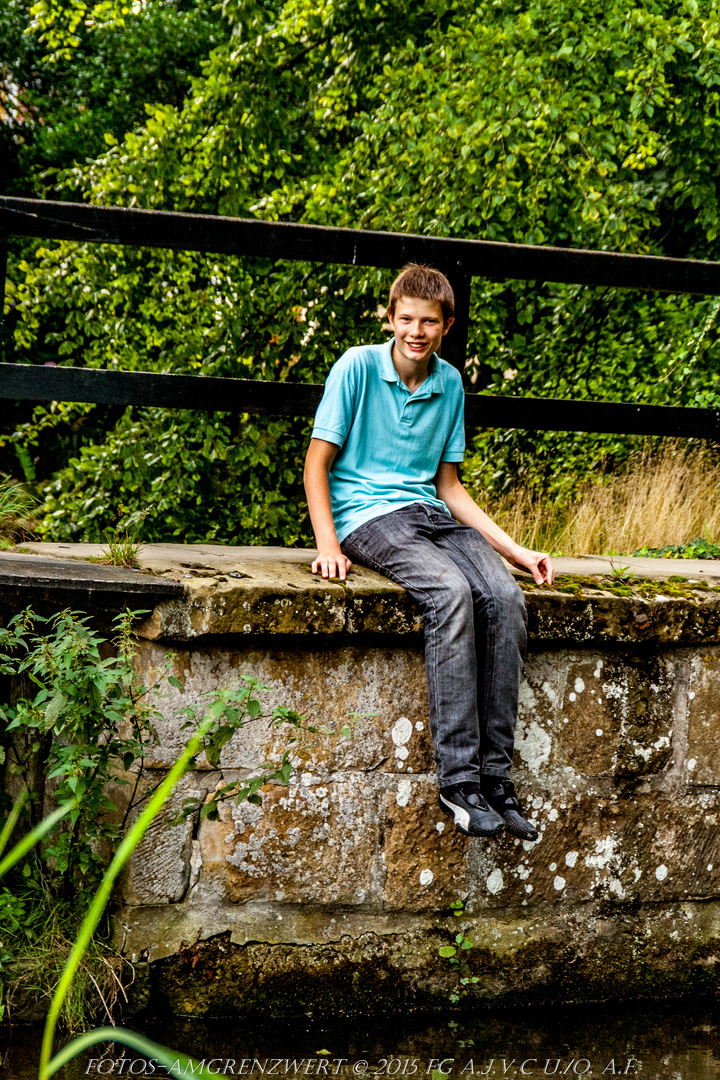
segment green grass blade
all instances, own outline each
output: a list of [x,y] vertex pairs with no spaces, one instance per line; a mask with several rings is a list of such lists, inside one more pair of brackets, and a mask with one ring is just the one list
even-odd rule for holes
[[110,898],[115,881],[152,822],[162,808],[176,783],[185,772],[190,762],[202,749],[204,735],[212,725],[212,720],[207,720],[187,745],[183,753],[155,792],[145,808],[122,841],[104,875],[98,890],[84,919],[52,999],[44,1030],[39,1069],[39,1080],[48,1080],[55,1032],[61,1007]]
[[[46,817],[15,845],[0,863],[0,878],[26,854],[48,832],[65,816],[76,806],[74,801],[65,804]],[[11,813],[0,837],[0,852],[7,841],[5,834],[13,814],[18,803]],[[15,822],[12,822],[8,835],[12,830]]]
[[5,849],[19,816],[21,811],[29,796],[27,791],[24,791],[13,805],[0,835],[0,856]]
[[170,1050],[130,1030],[112,1027],[102,1027],[81,1035],[67,1045],[49,1062],[45,1076],[50,1077],[71,1060],[92,1046],[104,1042],[118,1042],[140,1052],[149,1060],[153,1060],[166,1069],[169,1074],[180,1080],[185,1080],[186,1075],[201,1074],[201,1064],[186,1055]]

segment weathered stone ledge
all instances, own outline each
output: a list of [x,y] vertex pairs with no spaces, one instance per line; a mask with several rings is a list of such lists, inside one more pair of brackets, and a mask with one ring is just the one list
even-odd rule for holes
[[[259,584],[252,581],[209,585],[204,581],[188,583],[186,597],[158,604],[151,617],[138,627],[138,635],[153,640],[187,641],[214,635],[240,635],[401,634],[420,633],[422,622],[416,606],[403,589],[363,568],[344,587],[328,582]],[[531,641],[552,641],[634,643],[646,641],[679,643],[701,641],[708,643],[720,641],[720,595],[700,593],[691,597],[619,597],[580,589],[578,595],[571,596],[545,588],[527,591],[529,637]]]
[[[225,548],[219,545],[149,545],[140,552],[139,561],[144,574],[135,573],[140,584],[152,573],[160,588],[183,586],[183,596],[161,602],[137,630],[146,639],[183,642],[225,636],[418,634],[421,629],[420,613],[403,588],[364,567],[354,567],[345,583],[327,581],[311,573],[312,552],[299,549]],[[628,583],[613,579],[610,560],[559,559],[557,569],[575,574],[561,580],[560,589],[534,588],[527,575],[519,575],[527,592],[530,642],[619,643],[714,643],[720,641],[720,565],[710,562],[686,566],[673,560],[622,560],[623,566],[639,562],[643,574],[652,572],[656,578],[675,579],[681,571],[695,579],[697,587],[670,580],[652,595],[644,595],[640,576]],[[70,561],[100,554],[101,545],[28,544],[22,550],[34,553],[39,569],[46,560],[56,566],[59,555]],[[114,571],[130,577],[132,571]],[[99,576],[109,568],[97,567]]]

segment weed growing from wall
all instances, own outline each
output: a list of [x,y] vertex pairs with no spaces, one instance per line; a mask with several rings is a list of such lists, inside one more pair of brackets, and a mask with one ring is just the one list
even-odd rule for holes
[[[454,937],[454,944],[439,946],[438,953],[457,972],[457,981],[455,986],[448,995],[448,1001],[455,1006],[469,991],[469,987],[479,982],[479,977],[468,975],[464,972],[462,962],[463,954],[474,947],[475,943],[462,927]],[[450,904],[454,916],[459,919],[465,915],[464,901],[458,900]]]
[[[6,789],[22,800],[25,828],[36,828],[54,803],[63,817],[15,869],[8,884],[0,889],[0,985],[24,981],[27,990],[47,994],[72,947],[72,938],[106,874],[106,868],[138,814],[164,782],[165,773],[151,772],[159,781],[149,784],[145,761],[160,714],[154,704],[161,681],[183,689],[167,668],[152,670],[144,684],[133,669],[135,642],[131,628],[137,612],[126,611],[115,619],[113,640],[104,639],[81,613],[66,611],[46,620],[27,609],[0,630],[0,674],[10,678],[10,703],[0,706],[0,749],[6,772]],[[287,749],[278,765],[267,764],[233,787],[220,790],[205,804],[200,798],[186,801],[179,819],[197,814],[214,817],[223,800],[261,802],[261,786],[271,781],[287,783],[292,771],[291,748],[298,749],[304,732],[331,732],[325,725],[313,726],[302,716],[283,705],[265,713],[259,700],[264,688],[247,676],[235,689],[220,688],[180,711],[197,749],[188,761],[191,768],[200,752],[215,766],[224,745],[248,722],[288,728]],[[105,946],[87,942],[83,963],[63,1000],[65,1024],[75,1029],[87,1019],[89,999],[100,997],[108,1015],[122,988],[122,961]]]

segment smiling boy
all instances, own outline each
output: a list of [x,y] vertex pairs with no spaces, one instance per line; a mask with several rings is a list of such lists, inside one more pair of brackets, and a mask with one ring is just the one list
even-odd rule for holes
[[350,348],[331,369],[316,416],[305,467],[305,488],[318,551],[311,570],[344,580],[354,560],[402,584],[421,606],[425,629],[425,654],[431,731],[438,771],[440,806],[466,835],[491,836],[505,827],[515,836],[535,840],[538,832],[526,821],[509,777],[526,632],[525,597],[500,558],[531,574],[537,583],[552,583],[554,572],[549,556],[518,546],[471,498],[456,474],[464,453],[464,394],[460,374],[436,353],[453,322],[454,298],[450,283],[439,271],[411,263],[392,284],[387,313],[394,338],[383,345]]

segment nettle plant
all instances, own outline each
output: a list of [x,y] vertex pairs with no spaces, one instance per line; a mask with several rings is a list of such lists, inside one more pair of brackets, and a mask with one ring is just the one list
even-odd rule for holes
[[[0,885],[0,1017],[22,987],[41,996],[55,988],[43,1051],[47,1078],[60,1064],[48,1065],[55,1025],[60,1019],[71,1031],[85,1028],[100,1005],[111,1020],[113,1005],[124,992],[120,976],[124,962],[108,942],[107,925],[96,935],[120,871],[184,773],[194,768],[202,755],[217,768],[222,750],[237,730],[252,722],[283,729],[285,747],[279,763],[266,763],[240,782],[220,788],[207,799],[188,799],[169,824],[197,814],[215,819],[224,800],[261,802],[263,785],[272,781],[288,783],[295,760],[303,758],[306,733],[332,734],[327,725],[313,725],[289,707],[262,708],[263,685],[244,676],[238,686],[210,692],[177,713],[187,732],[186,748],[168,772],[145,772],[146,753],[155,739],[164,682],[182,690],[179,680],[171,674],[172,656],[141,680],[132,666],[136,645],[131,626],[140,612],[125,611],[114,620],[114,633],[108,640],[91,628],[88,617],[68,610],[46,619],[27,609],[0,630],[0,677],[5,677],[8,704],[0,705],[0,767],[5,767],[5,791],[14,795],[14,803],[0,832],[0,858],[15,829],[22,834],[11,855],[0,861],[0,875],[9,874]],[[0,810],[10,808],[10,798],[0,787]],[[138,1047],[140,1037],[126,1033],[131,1045]]]
[[[27,795],[31,825],[38,824],[48,797],[60,808],[72,805],[60,826],[34,855],[38,873],[54,895],[83,897],[94,889],[136,806],[152,794],[142,782],[148,746],[156,740],[155,724],[161,715],[155,703],[163,680],[182,691],[182,684],[170,672],[172,657],[167,658],[165,667],[152,670],[144,683],[133,668],[135,645],[132,626],[140,612],[126,611],[114,619],[115,637],[108,641],[90,627],[88,617],[68,610],[46,620],[27,609],[0,631],[0,673],[13,679],[16,695],[14,702],[0,707],[7,770]],[[201,752],[217,768],[222,747],[247,723],[264,723],[271,728],[288,726],[287,745],[279,763],[265,763],[252,777],[214,793],[205,804],[199,799],[187,800],[181,816],[216,817],[219,803],[226,800],[261,802],[261,786],[272,781],[287,783],[292,772],[291,751],[299,749],[304,733],[331,733],[332,728],[308,723],[305,717],[282,705],[266,712],[259,698],[266,688],[250,677],[243,677],[239,686],[204,694],[197,703],[180,710],[189,738],[202,729],[200,750],[189,764],[191,768]],[[130,788],[127,797],[113,801],[118,787]]]

